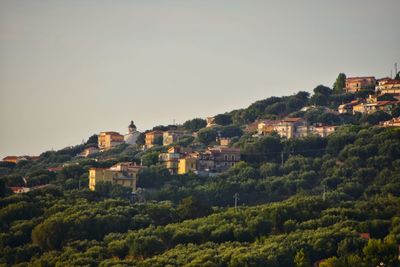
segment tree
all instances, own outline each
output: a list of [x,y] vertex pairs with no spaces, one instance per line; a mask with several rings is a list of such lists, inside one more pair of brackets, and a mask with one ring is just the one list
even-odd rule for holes
[[143,165],[148,166],[154,165],[158,163],[159,157],[159,152],[154,151],[145,154],[141,157],[142,163]]
[[371,125],[375,125],[379,124],[379,122],[385,121],[391,119],[391,116],[387,113],[383,111],[379,110],[375,112],[370,114],[366,114],[361,118],[361,122],[367,123]]
[[206,127],[207,123],[206,120],[199,118],[194,118],[196,119],[189,120],[183,123],[183,127],[188,130],[193,131],[197,131],[202,128]]
[[85,144],[85,145],[89,146],[87,145],[93,145],[97,146],[98,144],[98,135],[94,134],[91,136],[90,136]]
[[297,267],[310,267],[311,265],[310,261],[306,255],[306,252],[305,254],[304,249],[301,249],[301,250],[297,252],[294,258],[294,262],[296,266]]
[[333,85],[333,93],[336,94],[342,94],[346,84],[346,75],[344,73],[340,73],[337,78],[334,84]]
[[329,96],[332,92],[332,89],[326,86],[320,85],[317,86],[317,87],[313,89],[314,94],[321,94],[325,96]]
[[219,114],[215,116],[214,119],[215,124],[224,126],[227,125],[232,124],[232,120],[230,115],[226,114]]
[[144,133],[140,133],[137,139],[136,144],[139,145],[144,145],[145,143],[145,135]]
[[183,219],[191,219],[208,215],[211,211],[209,207],[205,205],[202,204],[197,198],[193,196],[189,196],[189,197],[182,199],[177,209],[179,216]]
[[206,145],[210,144],[210,143],[215,141],[218,134],[216,128],[212,127],[213,128],[205,128],[198,131],[197,137],[198,141]]

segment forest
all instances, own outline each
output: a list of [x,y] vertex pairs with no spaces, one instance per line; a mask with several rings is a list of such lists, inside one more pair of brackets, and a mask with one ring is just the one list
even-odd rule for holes
[[[123,145],[95,156],[86,158],[75,157],[86,147],[95,144],[98,137],[91,136],[86,143],[56,151],[43,152],[37,161],[22,161],[16,164],[0,162],[0,266],[269,266],[306,267],[320,261],[320,266],[399,266],[400,222],[400,128],[380,128],[378,122],[400,116],[400,107],[395,108],[391,113],[378,112],[368,115],[347,115],[331,113],[327,108],[334,109],[344,101],[351,101],[360,95],[348,94],[323,86],[314,88],[312,97],[306,91],[285,97],[271,97],[254,103],[247,108],[217,115],[218,127],[206,128],[203,119],[189,120],[178,127],[198,131],[198,136],[181,140],[177,145],[199,149],[213,145],[218,134],[232,138],[231,146],[240,148],[242,161],[216,177],[201,177],[194,174],[172,175],[157,162],[158,154],[167,148],[160,145],[145,151],[136,146]],[[314,136],[296,139],[284,139],[276,134],[256,138],[245,131],[245,125],[259,119],[284,117],[302,117],[312,123],[326,123],[340,126],[333,134],[325,138]],[[109,167],[120,161],[141,162],[149,167],[139,173],[138,186],[142,189],[140,199],[132,196],[127,188],[107,183],[101,184],[93,191],[88,190],[88,170],[92,167]],[[27,185],[38,189],[22,194],[12,194],[10,187]],[[239,206],[234,207],[234,197],[237,193]],[[167,129],[172,126],[156,126],[155,129]],[[315,107],[306,111],[300,109],[310,105]]]

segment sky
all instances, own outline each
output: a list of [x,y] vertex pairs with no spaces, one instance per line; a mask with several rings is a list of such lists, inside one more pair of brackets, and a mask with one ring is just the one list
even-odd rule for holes
[[389,76],[395,62],[400,63],[400,0],[394,0],[278,0],[111,0],[0,0],[0,158],[9,155],[38,155],[44,151],[79,144],[94,133],[111,130],[126,133],[129,122],[133,119],[140,132],[161,124],[181,123],[196,117],[203,118],[250,105],[254,101],[273,96],[291,95],[300,90],[310,91],[321,83],[331,87],[339,72],[344,72],[348,76]]

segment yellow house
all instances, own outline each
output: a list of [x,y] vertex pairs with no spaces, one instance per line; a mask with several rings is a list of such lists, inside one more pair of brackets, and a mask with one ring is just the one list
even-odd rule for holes
[[111,148],[115,147],[124,143],[124,136],[116,132],[101,132],[98,136],[98,146],[101,151],[107,150]]
[[95,191],[96,183],[101,182],[110,182],[114,184],[118,184],[123,186],[132,188],[133,191],[136,190],[137,177],[139,170],[145,167],[128,162],[122,162],[124,163],[119,163],[113,166],[108,169],[100,168],[91,168],[89,171],[89,190]]
[[193,157],[186,157],[188,158],[183,158],[179,160],[178,169],[178,174],[185,174],[191,172],[193,172],[197,170],[197,159]]

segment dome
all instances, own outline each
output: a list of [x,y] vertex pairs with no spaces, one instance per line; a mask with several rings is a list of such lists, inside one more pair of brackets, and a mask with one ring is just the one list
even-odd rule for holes
[[136,131],[136,127],[133,121],[132,120],[129,126],[128,125],[129,132],[131,132]]

